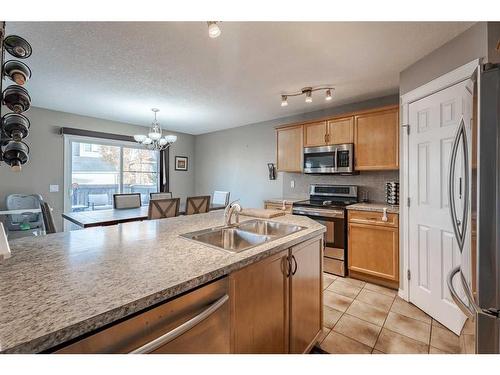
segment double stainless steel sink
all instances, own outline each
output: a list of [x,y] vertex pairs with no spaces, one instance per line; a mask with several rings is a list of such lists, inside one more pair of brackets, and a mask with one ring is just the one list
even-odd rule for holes
[[229,226],[216,227],[188,233],[180,235],[182,237],[216,248],[236,253],[246,250],[251,248],[306,229],[307,227],[257,219],[256,219]]

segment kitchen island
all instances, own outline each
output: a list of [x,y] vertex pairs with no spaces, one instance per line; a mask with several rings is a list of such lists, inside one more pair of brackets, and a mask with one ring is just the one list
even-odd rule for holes
[[[0,353],[35,353],[48,351],[132,316],[187,292],[270,258],[303,243],[318,239],[322,250],[322,238],[325,227],[305,217],[286,215],[272,220],[307,227],[301,231],[257,246],[237,254],[212,248],[179,236],[183,233],[223,225],[223,212],[218,212],[102,227],[16,240],[11,242],[12,257],[0,264]],[[315,261],[321,271],[321,261]],[[231,319],[239,318],[232,313]],[[241,221],[252,219],[242,217]]]

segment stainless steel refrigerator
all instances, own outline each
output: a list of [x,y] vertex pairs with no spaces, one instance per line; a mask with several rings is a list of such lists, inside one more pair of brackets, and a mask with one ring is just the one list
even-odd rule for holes
[[466,315],[475,321],[476,353],[500,353],[500,66],[487,64],[480,67],[471,79],[470,89],[473,93],[474,102],[472,125],[467,127],[463,120],[457,131],[453,145],[449,173],[449,199],[450,213],[457,243],[462,253],[462,265],[453,269],[448,276],[448,286],[455,302]]

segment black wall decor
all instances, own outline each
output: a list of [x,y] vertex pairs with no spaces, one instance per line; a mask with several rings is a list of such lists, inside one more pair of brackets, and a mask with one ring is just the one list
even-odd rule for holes
[[[18,60],[11,60],[5,61],[5,54],[6,52],[17,59],[25,59],[32,55],[32,49],[30,44],[20,36],[12,35],[5,37],[5,22],[0,22],[0,47],[1,51],[0,62],[0,98],[1,104],[5,105],[12,112],[2,115],[0,106],[0,162],[3,162],[10,166],[12,171],[21,171],[22,166],[29,161],[29,146],[23,141],[29,135],[30,123],[29,119],[25,117],[23,113],[27,111],[31,105],[31,98],[28,92],[24,86],[31,77],[31,70],[26,64]],[[4,78],[10,79],[14,84],[3,89],[3,82]]]

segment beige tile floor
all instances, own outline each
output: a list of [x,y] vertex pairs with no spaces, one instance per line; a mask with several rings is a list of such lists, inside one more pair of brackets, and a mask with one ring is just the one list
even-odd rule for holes
[[324,273],[324,326],[322,334],[318,342],[320,348],[328,353],[363,354],[383,354],[412,353],[432,354],[473,353],[474,349],[473,323],[467,322],[460,336],[454,334],[415,306],[398,297],[396,291],[376,285],[353,279],[338,277]]

